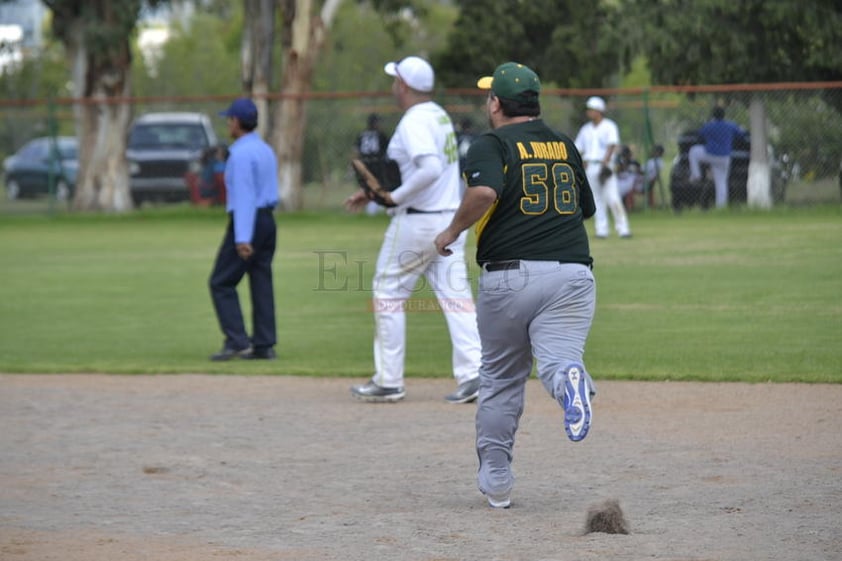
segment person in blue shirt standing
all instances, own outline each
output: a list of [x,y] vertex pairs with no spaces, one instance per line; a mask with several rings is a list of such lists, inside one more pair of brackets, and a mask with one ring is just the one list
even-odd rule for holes
[[693,145],[690,149],[688,155],[690,170],[690,183],[697,183],[701,181],[700,163],[709,163],[712,172],[715,186],[715,203],[717,208],[728,207],[728,180],[733,142],[736,137],[745,133],[743,129],[735,123],[724,118],[725,114],[723,107],[718,106],[713,109],[712,118],[699,130],[699,134],[704,144]]
[[[237,358],[252,359],[275,359],[276,332],[272,264],[276,246],[276,225],[273,212],[278,202],[277,160],[274,151],[255,131],[258,121],[258,112],[254,103],[246,98],[238,98],[220,115],[227,118],[227,125],[232,140],[224,174],[227,196],[226,208],[230,219],[209,280],[210,290],[217,317],[225,338],[223,348],[210,358],[214,361],[224,361]],[[253,335],[250,339],[246,331],[236,287],[248,273],[252,308]]]

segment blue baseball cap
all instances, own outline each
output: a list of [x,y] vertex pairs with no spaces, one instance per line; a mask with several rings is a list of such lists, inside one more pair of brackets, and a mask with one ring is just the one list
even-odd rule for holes
[[237,118],[242,123],[256,123],[258,118],[258,111],[256,106],[249,98],[239,98],[234,100],[226,110],[219,113],[220,116]]

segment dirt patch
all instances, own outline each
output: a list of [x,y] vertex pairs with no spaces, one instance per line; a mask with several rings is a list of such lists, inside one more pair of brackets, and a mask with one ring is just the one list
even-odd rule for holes
[[[475,487],[474,405],[449,405],[441,397],[453,389],[451,380],[408,380],[408,398],[399,404],[375,405],[353,401],[347,389],[354,380],[283,377],[182,376],[0,375],[0,558],[4,561],[60,561],[336,560],[399,559],[403,561],[652,559],[663,560],[837,560],[842,550],[842,386],[809,385],[600,382],[592,430],[585,441],[574,445],[564,436],[558,408],[535,380],[531,381],[515,452],[516,483],[510,510],[490,510]],[[584,533],[588,510],[613,498],[621,506],[630,534]]]

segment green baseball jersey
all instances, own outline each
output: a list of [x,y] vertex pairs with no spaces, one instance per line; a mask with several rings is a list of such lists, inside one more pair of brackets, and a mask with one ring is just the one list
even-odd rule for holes
[[541,119],[530,121],[507,125],[481,135],[470,145],[464,172],[468,187],[487,186],[497,191],[497,201],[477,224],[477,259],[479,263],[520,259],[527,260],[547,260],[592,265],[584,219],[593,215],[595,211],[593,196],[580,154],[570,138],[549,128]]

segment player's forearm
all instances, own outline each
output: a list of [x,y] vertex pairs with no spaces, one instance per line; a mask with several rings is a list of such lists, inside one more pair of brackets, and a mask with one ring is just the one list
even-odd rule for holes
[[468,187],[458,210],[454,216],[448,229],[454,234],[458,236],[463,231],[471,226],[481,218],[495,202],[497,198],[497,194],[492,188],[484,186]]
[[427,155],[419,159],[417,170],[396,189],[391,193],[391,197],[395,204],[400,205],[416,193],[431,185],[443,172],[442,166],[438,158],[432,155]]

